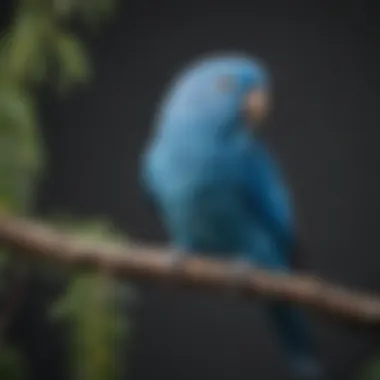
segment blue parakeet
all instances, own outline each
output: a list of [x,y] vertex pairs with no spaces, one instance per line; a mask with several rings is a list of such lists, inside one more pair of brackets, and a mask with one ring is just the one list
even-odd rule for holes
[[[266,111],[271,90],[271,79],[265,67],[252,57],[236,54],[226,54],[202,58],[183,70],[169,87],[159,108],[152,135],[144,152],[141,172],[145,188],[157,206],[174,247],[181,253],[205,252],[234,260],[237,269],[244,267],[244,263],[290,272],[296,244],[293,209],[287,187],[275,162],[264,143],[255,131]],[[292,305],[271,301],[267,301],[267,315],[271,320],[287,357],[294,377],[298,379],[322,379],[322,366],[319,360],[304,316]]]

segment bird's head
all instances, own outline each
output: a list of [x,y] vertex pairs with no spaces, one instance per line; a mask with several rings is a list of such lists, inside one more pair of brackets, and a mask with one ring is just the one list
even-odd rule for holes
[[219,97],[221,101],[224,96],[226,101],[229,97],[232,108],[235,108],[237,115],[245,118],[249,125],[258,126],[267,116],[270,110],[271,104],[271,93],[269,76],[268,72],[260,62],[254,59],[245,57],[219,57],[204,63],[206,67],[208,64],[209,77],[208,84],[210,88],[215,87],[214,92],[215,99]]
[[271,94],[269,74],[264,65],[257,60],[243,55],[226,54],[206,57],[195,62],[179,74],[170,87],[161,110],[161,114],[165,115],[165,119],[175,121],[171,124],[180,124],[177,120],[192,120],[181,124],[186,125],[203,124],[202,128],[208,128],[210,133],[225,132],[232,126],[241,125],[239,121],[244,120],[244,124],[256,129],[268,114],[271,104]]

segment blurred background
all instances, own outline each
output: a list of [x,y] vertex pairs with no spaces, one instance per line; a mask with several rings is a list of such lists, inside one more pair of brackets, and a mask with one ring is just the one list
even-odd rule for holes
[[[3,204],[10,211],[50,218],[56,215],[69,215],[72,220],[106,220],[123,235],[139,241],[165,243],[167,238],[151,205],[146,200],[138,182],[139,157],[147,137],[156,105],[169,79],[188,62],[207,52],[228,50],[245,52],[263,58],[273,73],[275,84],[275,108],[263,134],[278,156],[294,193],[300,229],[311,249],[306,259],[308,271],[329,280],[363,289],[380,291],[378,222],[380,185],[378,180],[380,124],[379,101],[379,31],[378,14],[368,1],[313,1],[238,0],[219,2],[195,0],[189,2],[169,0],[153,1],[70,0],[52,1],[2,1],[0,11],[3,40],[0,79],[0,162],[16,161],[10,152],[34,151],[25,160],[30,176],[22,169],[22,177],[1,193]],[[161,378],[168,380],[286,379],[286,368],[266,321],[254,304],[224,297],[174,289],[169,286],[136,286],[137,301],[124,300],[129,307],[120,311],[121,322],[130,325],[127,342],[118,353],[119,377],[90,375],[91,371],[72,365],[74,355],[68,326],[52,322],[49,312],[51,305],[66,293],[80,294],[85,300],[95,286],[105,286],[95,279],[80,279],[45,268],[42,272],[31,263],[22,300],[5,333],[6,339],[27,364],[26,379],[63,379],[74,378],[147,380]],[[368,361],[378,354],[378,333],[361,326],[352,327],[310,312],[325,359],[333,369],[336,379],[365,378],[361,374]],[[12,138],[16,145],[4,143],[11,130],[34,131],[27,148],[19,142],[23,137]],[[87,322],[97,314],[89,308],[81,318]],[[12,177],[3,164],[3,184]],[[29,167],[33,157],[39,157],[37,166]],[[15,202],[9,194],[17,193],[23,189]],[[66,286],[68,281],[77,285],[74,291]]]

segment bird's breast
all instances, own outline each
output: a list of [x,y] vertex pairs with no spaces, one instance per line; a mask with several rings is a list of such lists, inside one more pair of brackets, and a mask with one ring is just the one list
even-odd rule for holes
[[175,149],[164,154],[156,161],[155,166],[156,175],[166,179],[164,185],[173,197],[177,193],[187,193],[196,194],[203,197],[208,197],[215,193],[232,186],[236,185],[238,171],[230,160],[226,157],[219,153],[212,151],[212,147],[209,151],[196,151],[188,150],[184,147],[181,149]]

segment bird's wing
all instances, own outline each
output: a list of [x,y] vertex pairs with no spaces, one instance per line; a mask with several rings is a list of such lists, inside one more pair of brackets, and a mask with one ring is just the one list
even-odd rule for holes
[[282,177],[279,169],[267,150],[260,142],[255,141],[251,149],[247,150],[247,155],[245,159],[246,169],[244,175],[244,185],[248,206],[269,232],[280,246],[283,251],[289,252],[289,264],[293,264],[297,259],[294,255],[296,244],[293,207],[287,187]]

